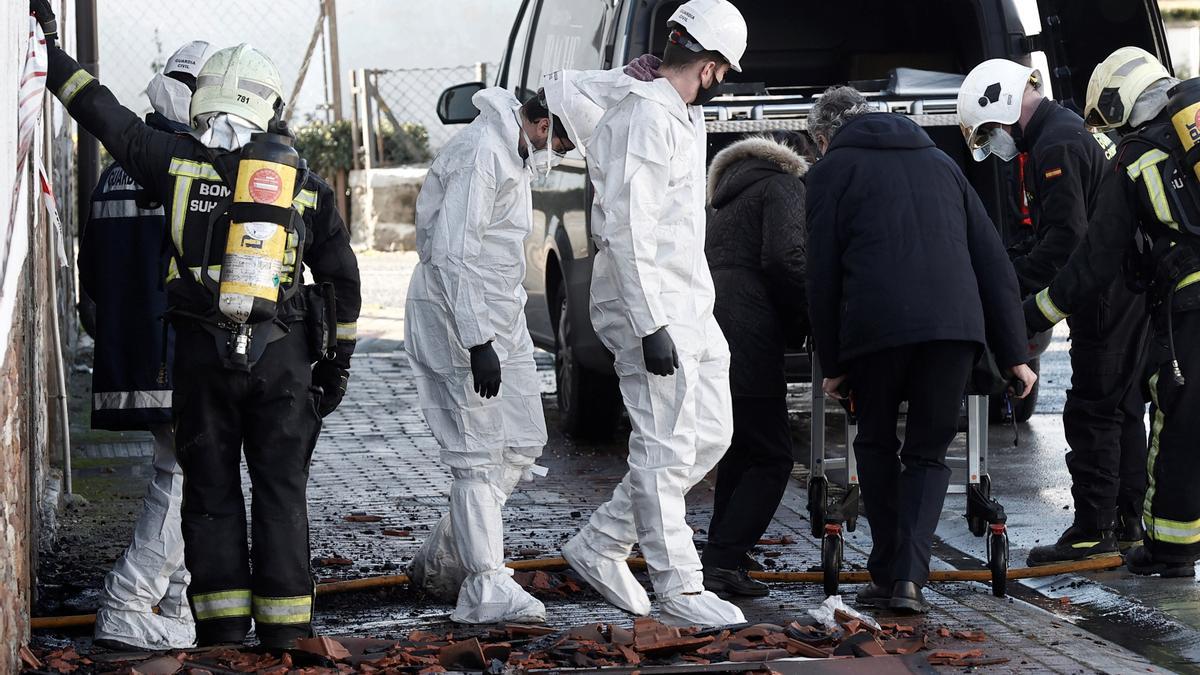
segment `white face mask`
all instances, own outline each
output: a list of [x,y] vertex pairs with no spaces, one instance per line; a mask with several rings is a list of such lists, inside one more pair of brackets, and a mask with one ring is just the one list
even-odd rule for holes
[[997,127],[990,132],[988,142],[981,149],[985,150],[1005,162],[1011,161],[1019,154],[1019,150],[1015,141],[1011,135],[1004,129]]
[[192,94],[191,90],[183,83],[160,72],[149,83],[146,90],[146,94],[154,110],[171,121],[183,124],[188,124],[189,110]]
[[234,151],[249,143],[252,135],[264,131],[253,124],[237,115],[216,112],[204,114],[197,118],[196,126],[191,132],[205,147]]
[[535,149],[523,125],[521,127],[528,155],[525,161],[525,165],[531,172],[535,180],[543,180],[549,176],[551,170],[562,162],[564,155],[552,149],[554,125],[551,115],[547,132],[546,148]]

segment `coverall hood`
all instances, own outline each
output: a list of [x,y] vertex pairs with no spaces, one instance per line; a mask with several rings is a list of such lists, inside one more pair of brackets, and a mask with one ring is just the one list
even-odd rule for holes
[[[480,91],[472,97],[472,102],[480,111],[480,117],[485,118],[485,123],[490,127],[498,127],[507,147],[510,147],[514,157],[519,162],[523,161],[518,152],[518,140],[520,133],[519,117],[518,113],[521,103],[510,91],[496,87],[492,87]],[[528,151],[532,153],[534,149],[529,147]]]

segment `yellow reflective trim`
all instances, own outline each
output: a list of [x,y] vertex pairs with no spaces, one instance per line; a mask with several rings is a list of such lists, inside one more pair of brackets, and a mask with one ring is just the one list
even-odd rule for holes
[[1155,518],[1148,515],[1145,517],[1147,533],[1154,540],[1168,543],[1186,545],[1200,542],[1200,520],[1190,521],[1177,521],[1161,518]]
[[80,69],[73,73],[69,79],[62,85],[56,94],[63,105],[69,106],[76,95],[87,85],[96,79],[85,70]]
[[1181,290],[1193,284],[1200,282],[1200,271],[1186,275],[1176,287],[1176,291]]
[[1045,318],[1052,323],[1056,324],[1070,316],[1058,308],[1056,304],[1051,300],[1048,287],[1040,291],[1035,297],[1035,301],[1038,308]]
[[166,282],[171,282],[179,277],[178,267],[175,259],[173,256],[169,261],[168,272],[166,278]]
[[312,615],[312,595],[284,597],[273,598],[269,597],[253,596],[253,615],[256,622],[266,624],[286,624],[307,623],[311,621]]
[[183,176],[191,178],[200,178],[208,180],[221,181],[221,177],[211,164],[198,162],[176,157],[172,159],[168,170],[169,174],[176,176]]
[[340,341],[353,341],[357,339],[357,324],[356,323],[338,323],[336,326],[336,339]]
[[175,181],[171,212],[171,229],[172,239],[179,255],[183,255],[183,233],[187,210],[188,200],[192,186],[193,178],[189,176],[177,175]]
[[1162,223],[1173,229],[1179,229],[1173,218],[1165,192],[1165,188],[1157,165],[1146,166],[1143,172],[1143,182],[1146,188],[1148,196],[1154,209],[1156,218]]
[[305,189],[300,192],[293,201],[293,205],[302,215],[306,207],[315,209],[317,206],[317,192]]
[[1138,180],[1146,168],[1157,165],[1168,158],[1168,154],[1158,149],[1152,149],[1144,154],[1126,168],[1127,173],[1130,179],[1135,181]]
[[251,617],[251,591],[247,589],[237,589],[233,590],[193,595],[192,602],[195,620],[205,620],[234,617]]

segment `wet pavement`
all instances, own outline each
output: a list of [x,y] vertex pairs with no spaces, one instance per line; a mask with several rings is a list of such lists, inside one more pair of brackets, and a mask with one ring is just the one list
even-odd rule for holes
[[[421,418],[409,369],[401,353],[404,292],[413,254],[369,254],[362,257],[365,307],[360,324],[361,345],[346,402],[327,422],[314,458],[310,488],[313,571],[320,581],[400,574],[445,506],[450,477],[437,460],[437,446]],[[934,583],[927,594],[934,607],[925,626],[983,630],[989,637],[985,653],[1010,659],[1006,664],[988,667],[988,672],[1200,672],[1200,617],[1195,580],[1137,579],[1119,571],[1009,583],[1011,598],[994,598],[983,583]],[[124,545],[148,468],[144,440],[136,435],[96,436],[79,429],[77,483],[89,502],[64,514],[59,553],[41,558],[39,614],[76,613],[93,610],[100,578]],[[1020,447],[1013,447],[1013,427],[991,429],[993,495],[1003,501],[1009,516],[1012,567],[1022,565],[1028,547],[1055,539],[1071,521],[1069,483],[1062,457],[1066,447],[1059,417],[1069,373],[1065,338],[1058,335],[1043,363],[1043,388],[1037,416],[1020,430]],[[623,441],[628,426],[617,430],[610,444],[576,444],[558,434],[550,355],[539,354],[550,439],[542,462],[551,474],[517,490],[505,511],[506,544],[511,559],[558,557],[558,548],[607,497],[624,472]],[[421,599],[404,587],[373,592],[320,597],[316,625],[323,633],[395,638],[417,628],[447,631],[450,606]],[[794,538],[791,545],[760,546],[755,554],[770,571],[805,571],[820,566],[820,545],[809,535],[804,467],[800,464],[767,536]],[[985,545],[966,530],[963,495],[950,494],[939,528],[934,568],[982,569]],[[820,584],[775,584],[771,597],[739,603],[750,621],[785,623],[821,603]],[[632,619],[586,590],[569,598],[547,598],[550,625],[562,627],[597,622],[629,624]],[[807,386],[794,386],[790,406],[799,456],[807,456],[810,411]],[[690,494],[688,518],[703,544],[713,486],[706,480]],[[846,540],[846,567],[861,567],[869,546],[869,524],[862,520]],[[86,649],[88,641],[78,634],[41,634],[41,640],[72,639]],[[380,516],[378,522],[347,522],[352,513]],[[830,413],[827,421],[836,428],[839,415]],[[845,586],[848,602],[855,587]]]

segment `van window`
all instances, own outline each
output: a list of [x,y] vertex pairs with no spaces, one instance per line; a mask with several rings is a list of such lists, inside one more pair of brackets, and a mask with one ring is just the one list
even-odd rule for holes
[[[981,28],[975,3],[958,0],[922,0],[914,3],[895,0],[800,0],[785,2],[735,1],[749,25],[750,40],[742,64],[744,72],[728,75],[731,82],[762,82],[769,88],[805,87],[820,90],[830,85],[885,80],[896,67],[964,74],[982,60],[983,48],[979,41]],[[657,3],[642,39],[649,38],[650,52],[661,55],[666,44],[668,19],[683,0],[663,0]]]
[[540,87],[541,78],[547,73],[566,68],[586,70],[600,68],[606,12],[608,4],[606,0],[542,0],[539,4],[533,39],[529,51],[525,82],[526,91],[531,94]]
[[521,9],[521,13],[517,19],[520,23],[516,33],[516,37],[503,69],[507,78],[503,81],[496,84],[511,91],[523,102],[527,97],[521,95],[523,91],[523,69],[526,57],[530,28],[535,9],[535,0],[524,0]]

